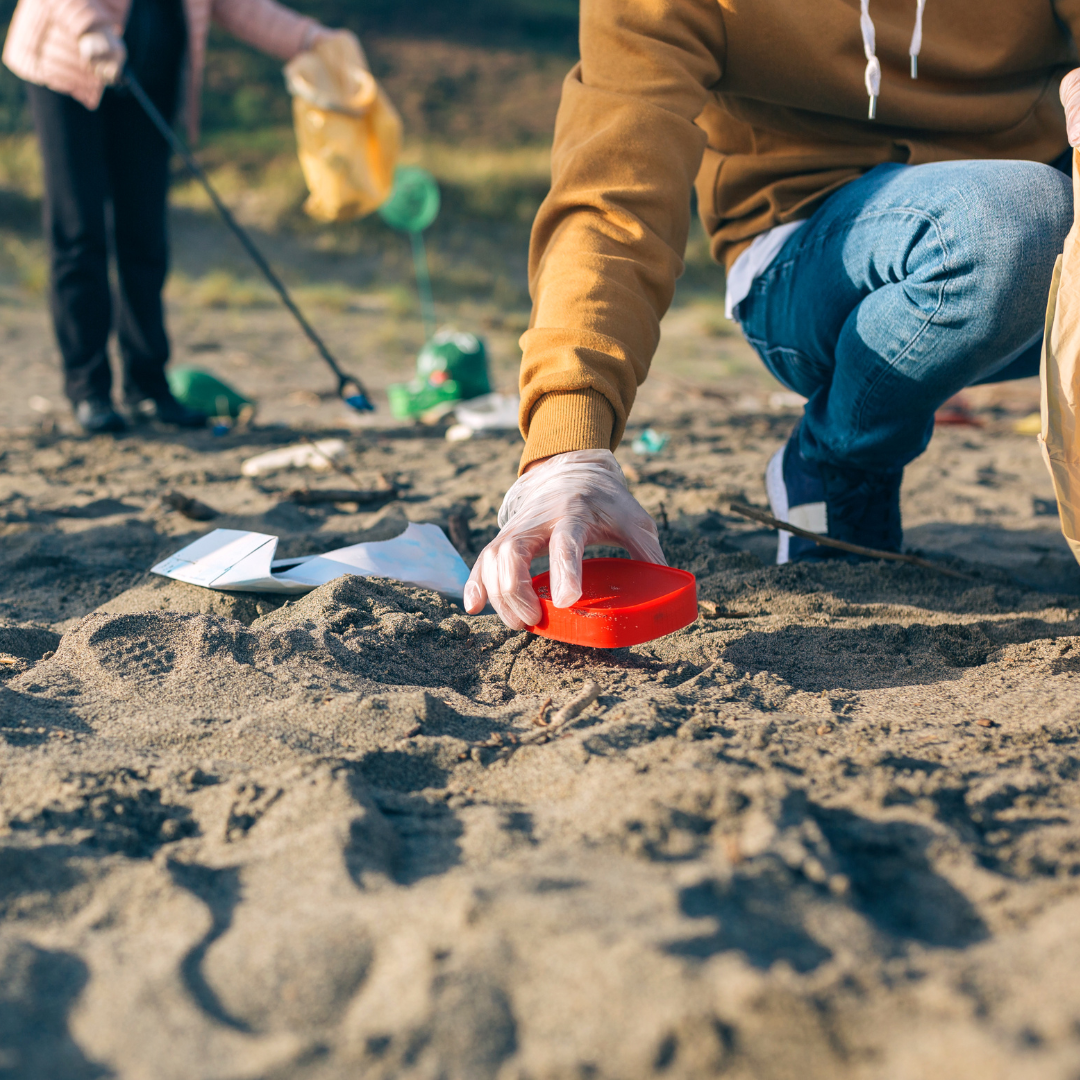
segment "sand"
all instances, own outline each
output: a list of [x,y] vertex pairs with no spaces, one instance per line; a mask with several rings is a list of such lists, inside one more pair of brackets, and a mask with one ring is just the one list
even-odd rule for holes
[[[278,533],[283,554],[300,554],[465,514],[474,552],[495,532],[495,513],[520,449],[511,436],[449,446],[438,429],[353,424],[332,400],[294,406],[297,369],[262,358],[263,426],[222,438],[147,430],[123,440],[76,438],[53,424],[32,427],[22,398],[6,400],[0,521],[0,1075],[6,1080],[415,1078],[419,1080],[629,1080],[638,1077],[1066,1080],[1080,1073],[1080,722],[1080,572],[1060,538],[1035,440],[1012,433],[1033,389],[975,395],[982,427],[943,428],[906,481],[908,543],[968,576],[957,580],[903,565],[770,567],[774,536],[729,513],[732,497],[764,505],[761,472],[798,414],[762,382],[699,385],[701,355],[740,345],[700,335],[692,312],[676,311],[637,416],[673,436],[666,453],[648,460],[620,450],[643,504],[668,520],[661,537],[672,563],[695,571],[706,610],[692,627],[650,645],[610,652],[568,647],[504,628],[423,590],[349,577],[295,600],[214,593],[148,576],[149,565],[215,525]],[[274,420],[347,440],[356,477],[389,476],[403,485],[401,498],[372,512],[292,505],[282,494],[302,482],[340,487],[336,476],[240,477],[243,458],[297,437]],[[48,345],[40,315],[20,314],[30,329],[0,357],[6,371],[45,380]],[[240,324],[228,312],[203,331],[219,340],[285,332],[269,311]],[[593,682],[599,699],[550,738],[537,723]],[[160,501],[176,488],[222,512],[212,524],[190,523]],[[504,381],[513,349],[495,337]]]

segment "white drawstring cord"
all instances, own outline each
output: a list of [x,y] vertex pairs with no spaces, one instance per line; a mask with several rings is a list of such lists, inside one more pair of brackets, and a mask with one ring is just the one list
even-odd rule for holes
[[869,99],[869,119],[873,121],[876,117],[877,99],[880,93],[881,69],[876,53],[876,37],[874,24],[869,13],[869,0],[861,0],[861,8],[860,23],[864,50],[867,60],[865,72],[865,84]]
[[916,22],[909,50],[911,65],[911,79],[918,79],[918,58],[921,50],[923,34],[923,17],[926,0],[916,0],[917,6]]

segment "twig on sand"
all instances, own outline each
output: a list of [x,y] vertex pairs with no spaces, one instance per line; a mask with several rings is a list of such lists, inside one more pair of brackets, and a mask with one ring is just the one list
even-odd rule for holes
[[499,752],[495,760],[507,762],[514,752],[522,746],[546,743],[596,701],[603,691],[595,681],[586,682],[580,693],[555,713],[548,720],[544,719],[551,702],[549,697],[542,705],[540,713],[533,721],[539,727],[521,736],[507,735],[508,746],[498,734],[483,743],[474,744],[470,752],[474,760],[478,760],[477,755],[481,749],[497,748]]
[[292,502],[305,506],[333,503],[353,503],[357,505],[368,505],[394,499],[398,494],[398,489],[392,487],[366,490],[358,489],[296,489],[288,492],[287,497]]
[[534,719],[533,723],[538,726],[546,728],[549,725],[548,714],[552,701],[550,695],[542,703],[538,714]]
[[163,496],[162,503],[176,510],[188,519],[198,521],[208,521],[218,516],[218,511],[199,501],[184,495],[180,492],[174,490]]
[[800,537],[811,540],[820,545],[830,547],[865,557],[906,563],[934,571],[943,575],[970,581],[975,580],[972,576],[943,566],[932,561],[911,554],[887,551],[865,547],[832,538],[785,523],[763,511],[737,503],[730,503],[730,509],[734,512],[772,528],[788,532]]

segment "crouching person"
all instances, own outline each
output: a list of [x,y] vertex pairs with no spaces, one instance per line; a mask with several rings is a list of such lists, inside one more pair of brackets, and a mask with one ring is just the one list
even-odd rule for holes
[[[465,595],[470,612],[490,601],[509,626],[531,625],[541,614],[529,580],[529,559],[550,548],[553,602],[565,607],[580,596],[580,562],[585,543],[619,543],[640,557],[661,558],[651,522],[627,491],[613,456],[658,342],[660,319],[671,301],[686,243],[693,183],[714,256],[727,268],[727,308],[772,374],[808,400],[800,424],[767,468],[766,489],[776,517],[840,540],[893,552],[901,547],[900,491],[903,469],[929,445],[935,409],[966,385],[1037,374],[1047,297],[1055,262],[1073,218],[1069,144],[1080,142],[1080,106],[1074,42],[1080,39],[1080,5],[1062,0],[864,0],[830,4],[775,0],[767,4],[708,0],[582,0],[581,61],[565,82],[555,136],[552,187],[534,225],[530,263],[533,316],[523,346],[521,424],[526,440],[519,479],[503,503],[500,534],[478,559]],[[781,533],[777,562],[837,558],[837,551]]]
[[[44,227],[50,258],[49,303],[64,370],[65,389],[81,425],[88,433],[123,432],[126,422],[114,406],[107,343],[113,325],[117,332],[123,372],[122,397],[132,417],[155,416],[163,423],[184,427],[203,427],[206,418],[174,400],[164,375],[169,353],[161,296],[168,265],[166,214],[170,148],[134,99],[119,86],[126,65],[165,118],[174,121],[184,86],[188,133],[194,139],[198,127],[199,95],[209,27],[212,20],[253,46],[286,60],[333,32],[271,0],[19,0],[3,51],[4,63],[25,81],[44,166]],[[109,242],[115,254],[118,285],[114,315],[108,275]]]

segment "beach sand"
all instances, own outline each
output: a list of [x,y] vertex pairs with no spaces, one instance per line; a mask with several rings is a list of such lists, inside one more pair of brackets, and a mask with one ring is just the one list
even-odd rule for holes
[[[410,521],[468,520],[474,553],[489,539],[521,446],[514,436],[447,445],[440,429],[347,422],[276,312],[200,314],[216,369],[262,397],[261,426],[222,438],[148,430],[121,440],[70,437],[62,416],[31,427],[24,396],[56,392],[42,313],[13,313],[25,330],[0,350],[0,369],[26,392],[5,402],[0,512],[0,1074],[3,1078],[569,1080],[665,1077],[1068,1080],[1080,1073],[1080,704],[1080,572],[1061,539],[1036,441],[1011,429],[1033,400],[1030,384],[973,397],[983,427],[942,427],[905,482],[907,542],[967,578],[890,564],[771,567],[776,537],[729,512],[732,498],[763,506],[762,470],[799,415],[761,379],[700,385],[709,348],[748,358],[736,340],[702,338],[687,311],[675,313],[634,417],[671,435],[669,449],[652,459],[619,450],[636,495],[659,517],[669,560],[696,573],[704,616],[685,630],[645,646],[608,652],[564,646],[473,617],[437,595],[383,581],[344,578],[295,601],[210,592],[147,575],[151,564],[216,525],[277,533],[285,556],[398,533]],[[354,476],[400,482],[402,497],[371,512],[293,505],[283,493],[304,483],[341,487],[334,473],[242,478],[243,458],[297,440],[296,431],[346,438]],[[518,746],[545,713],[569,703],[592,680],[600,698],[557,735]],[[187,521],[160,501],[173,488],[221,511],[208,525]],[[512,387],[513,333],[492,332],[498,381]]]

